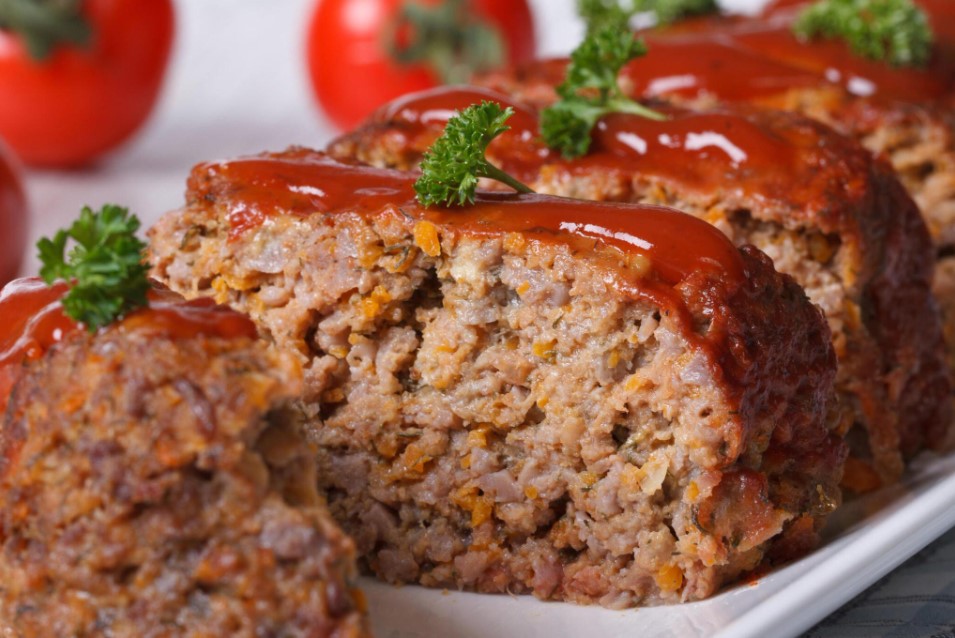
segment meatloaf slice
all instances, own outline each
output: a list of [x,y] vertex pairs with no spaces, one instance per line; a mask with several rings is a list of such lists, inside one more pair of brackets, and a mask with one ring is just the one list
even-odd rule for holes
[[[901,68],[858,58],[842,42],[801,42],[789,32],[794,12],[787,8],[762,16],[729,20],[723,17],[703,18],[644,35],[649,53],[627,65],[621,73],[620,86],[637,100],[662,99],[696,109],[705,109],[730,102],[794,111],[824,123],[857,140],[875,154],[886,155],[926,217],[931,231],[940,249],[955,246],[955,127],[950,96],[955,89],[955,54],[939,43],[928,69]],[[563,80],[566,58],[533,62],[524,67],[493,72],[476,78],[476,83],[505,93],[540,108],[555,100],[554,88]]]
[[37,315],[11,343],[35,356],[36,347],[59,337],[54,331],[72,325],[68,336],[22,370],[11,396],[0,439],[0,635],[17,637],[108,636],[123,637],[198,636],[363,636],[369,634],[351,583],[355,568],[354,545],[331,519],[315,487],[316,464],[300,418],[290,402],[301,386],[301,367],[291,357],[270,351],[255,339],[254,325],[230,311],[160,302],[93,336],[64,319],[56,299],[63,294],[36,282],[14,282],[0,301],[0,312],[5,318],[40,298]]
[[489,158],[540,192],[581,198],[671,205],[713,224],[739,245],[751,243],[770,255],[778,269],[793,276],[827,315],[839,361],[838,388],[848,415],[844,428],[853,445],[845,485],[861,492],[899,479],[904,459],[925,446],[941,450],[950,444],[951,405],[938,312],[930,292],[934,250],[917,208],[888,167],[853,142],[821,124],[792,113],[732,105],[703,112],[659,105],[668,118],[662,122],[626,115],[604,117],[594,132],[591,153],[577,160],[566,160],[537,141],[537,116],[532,108],[485,89],[461,87],[412,94],[383,107],[366,125],[331,143],[330,153],[340,159],[354,158],[380,166],[414,169],[424,152],[442,132],[446,117],[469,104],[488,99],[513,106],[512,129],[490,145]]
[[827,325],[799,287],[754,248],[737,249],[711,226],[669,209],[481,192],[474,208],[425,210],[416,203],[409,173],[342,164],[312,150],[292,149],[287,152],[197,166],[191,176],[185,208],[167,215],[150,232],[155,277],[188,297],[209,296],[249,313],[278,348],[297,354],[306,367],[306,389],[319,449],[319,482],[337,519],[355,539],[369,569],[388,581],[496,592],[532,592],[541,598],[619,606],[700,599],[762,561],[793,556],[811,547],[826,513],[838,503],[844,445],[827,427],[835,364]]
[[[878,91],[873,97],[843,96],[836,107],[822,108],[818,116],[844,131],[857,136],[871,151],[887,155],[925,214],[938,248],[939,258],[935,284],[935,293],[941,305],[949,349],[949,364],[955,371],[955,274],[955,133],[955,3],[950,0],[916,0],[928,15],[935,38],[933,60],[929,69],[922,71],[880,68],[882,78],[862,72],[860,68],[838,69],[843,77],[862,76]],[[789,22],[798,10],[806,4],[805,0],[776,0],[767,6],[761,19],[765,22]],[[926,76],[934,83],[935,89],[926,92]],[[765,43],[757,40],[754,44],[765,48]],[[924,84],[920,91],[913,83]],[[889,96],[879,97],[880,92],[888,92]],[[854,66],[867,63],[854,61]],[[829,48],[842,46],[827,44]]]
[[[803,0],[776,0],[759,17],[702,18],[647,34],[648,54],[628,65],[621,74],[620,85],[637,99],[662,99],[700,110],[727,103],[741,103],[794,111],[822,122],[855,139],[876,155],[887,157],[925,217],[938,253],[939,267],[935,286],[947,332],[955,335],[955,300],[946,294],[955,288],[955,260],[949,263],[955,250],[955,20],[952,0],[921,0],[936,36],[931,62],[925,70],[897,67],[858,58],[841,41],[802,42],[791,35],[790,26]],[[555,101],[554,87],[563,80],[567,59],[552,59],[494,72],[475,79],[478,84],[508,93],[539,108]],[[948,364],[955,373],[955,343],[949,342]]]

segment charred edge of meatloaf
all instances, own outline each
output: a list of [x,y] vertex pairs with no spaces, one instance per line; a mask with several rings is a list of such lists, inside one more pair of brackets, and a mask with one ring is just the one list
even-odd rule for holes
[[57,346],[27,372],[16,388],[2,429],[0,477],[0,616],[5,630],[22,637],[89,635],[132,636],[200,635],[267,636],[368,635],[351,583],[355,569],[354,544],[335,525],[316,491],[313,447],[305,441],[302,419],[286,401],[302,386],[298,363],[248,341],[199,338],[178,341],[111,330],[92,338],[85,334]]
[[[756,111],[743,106],[739,114],[770,131],[784,131],[793,138],[819,140],[817,148],[805,157],[799,173],[806,180],[790,192],[749,192],[730,181],[723,187],[707,191],[652,175],[634,174],[623,168],[568,169],[562,162],[545,166],[525,180],[538,192],[583,199],[625,201],[673,206],[716,225],[738,245],[753,244],[767,253],[780,271],[792,275],[827,315],[839,361],[837,384],[842,402],[841,430],[853,446],[845,485],[854,491],[867,491],[899,480],[907,458],[924,447],[943,450],[953,438],[949,372],[945,365],[939,315],[931,296],[933,246],[917,208],[888,167],[852,141],[807,118],[780,111]],[[330,153],[340,159],[356,159],[382,167],[408,168],[417,165],[428,140],[409,137],[399,123],[371,123],[332,142]]]
[[710,326],[704,298],[716,298],[730,345],[717,366],[688,344],[676,315],[622,296],[587,256],[518,235],[477,239],[439,228],[441,255],[430,256],[414,243],[412,222],[398,214],[364,218],[354,215],[277,216],[255,231],[229,240],[227,222],[213,209],[196,205],[165,217],[150,235],[154,276],[187,296],[213,296],[249,313],[279,347],[300,353],[306,363],[306,398],[315,402],[320,484],[336,517],[355,539],[368,567],[385,580],[493,592],[531,592],[540,597],[619,606],[699,599],[768,556],[787,558],[811,547],[824,517],[838,501],[844,446],[825,427],[835,363],[826,322],[793,281],[774,272],[767,257],[749,248],[742,253],[751,278],[746,288],[725,300],[703,273],[696,275],[679,290],[702,332]]

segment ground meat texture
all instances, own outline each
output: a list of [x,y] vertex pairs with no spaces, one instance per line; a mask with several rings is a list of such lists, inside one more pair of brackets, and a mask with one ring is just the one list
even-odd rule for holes
[[[826,514],[838,503],[844,446],[829,429],[834,359],[825,322],[793,280],[774,272],[767,257],[749,247],[739,254],[748,277],[735,293],[701,270],[675,288],[686,314],[623,293],[619,254],[598,244],[579,245],[561,236],[498,231],[492,224],[462,230],[467,210],[450,212],[439,223],[406,199],[373,211],[355,197],[355,210],[330,208],[320,200],[309,210],[300,195],[338,188],[335,170],[317,153],[295,150],[252,160],[263,171],[229,179],[237,163],[202,165],[193,172],[187,206],[164,217],[149,233],[154,276],[186,296],[211,296],[249,313],[280,349],[297,353],[306,367],[305,401],[312,405],[320,484],[333,514],[355,539],[367,568],[387,581],[490,592],[532,593],[541,598],[620,607],[701,599],[763,560],[784,560],[811,548]],[[728,341],[716,351],[693,344],[700,335]],[[368,170],[367,198],[384,189]],[[249,209],[263,216],[257,226],[241,226]],[[649,273],[632,285],[648,291],[655,281]],[[411,178],[387,172],[411,193]],[[304,178],[318,164],[323,179]]]
[[355,547],[331,519],[314,486],[316,465],[300,419],[290,402],[302,386],[300,368],[293,359],[267,352],[263,344],[220,338],[173,339],[114,328],[93,336],[81,333],[56,346],[27,371],[14,389],[0,439],[0,634],[13,637],[110,636],[158,637],[163,636],[368,636],[352,584]]
[[[851,140],[814,121],[793,113],[733,105],[699,112],[657,103],[667,119],[662,122],[618,114],[604,118],[595,130],[590,154],[577,160],[566,160],[534,138],[537,122],[535,108],[482,88],[443,89],[407,96],[381,109],[366,125],[332,142],[329,152],[336,157],[407,169],[415,168],[425,150],[442,132],[443,122],[434,115],[474,101],[493,100],[514,106],[513,129],[489,146],[489,159],[540,192],[585,199],[670,205],[714,224],[738,245],[753,244],[771,256],[777,269],[793,276],[826,314],[839,360],[838,385],[844,411],[843,433],[852,430],[853,453],[846,484],[857,492],[892,483],[901,476],[905,459],[924,447],[944,450],[952,443],[950,389],[938,310],[931,293],[934,257],[931,241],[917,207],[888,167]],[[723,147],[688,142],[715,135]],[[429,113],[418,119],[408,114]]]

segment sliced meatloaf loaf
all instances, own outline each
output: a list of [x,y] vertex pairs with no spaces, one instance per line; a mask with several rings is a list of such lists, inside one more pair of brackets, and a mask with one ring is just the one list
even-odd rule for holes
[[[955,47],[943,40],[936,44],[930,65],[924,69],[892,66],[854,56],[842,41],[800,41],[790,31],[795,13],[791,7],[782,7],[763,16],[731,19],[724,17],[702,18],[644,34],[649,53],[624,67],[619,85],[636,99],[663,99],[694,108],[709,108],[722,103],[745,103],[764,107],[792,110],[818,120],[858,140],[872,152],[887,156],[925,215],[934,238],[941,248],[955,247],[955,126],[951,102],[946,99],[955,89]],[[477,83],[509,94],[538,108],[555,100],[554,88],[563,80],[566,58],[531,63],[523,68],[504,70],[477,78]]]
[[[710,108],[721,103],[741,103],[795,111],[818,120],[860,141],[870,151],[888,158],[924,215],[938,252],[939,264],[936,287],[947,332],[955,334],[955,299],[946,295],[955,285],[955,201],[955,9],[952,0],[917,0],[928,14],[935,36],[931,61],[926,68],[897,67],[856,57],[841,41],[801,41],[793,36],[789,27],[805,0],[776,0],[760,16],[700,18],[645,34],[649,53],[625,67],[620,79],[621,87],[638,99],[663,99],[694,108]],[[491,73],[475,80],[480,84],[508,93],[540,108],[555,100],[554,88],[563,80],[566,58],[535,62],[524,67]],[[955,344],[949,342],[949,364],[955,372]]]
[[369,635],[351,583],[355,569],[354,545],[332,521],[315,488],[315,457],[291,402],[301,387],[301,368],[292,357],[271,351],[257,341],[254,325],[231,311],[162,300],[93,336],[64,317],[58,303],[64,288],[50,289],[38,280],[11,283],[0,298],[4,366],[15,380],[0,433],[0,635],[20,638],[78,636],[149,637],[183,636],[302,637]]
[[[716,225],[737,244],[754,244],[769,255],[779,270],[793,276],[827,315],[839,361],[837,384],[848,417],[844,426],[853,448],[845,484],[859,492],[895,481],[903,470],[903,459],[925,446],[940,449],[950,444],[951,405],[938,312],[931,295],[933,250],[919,211],[889,168],[851,140],[797,114],[740,106],[693,112],[661,105],[668,118],[661,122],[624,114],[603,118],[594,132],[591,153],[577,160],[566,160],[537,141],[537,117],[532,109],[510,100],[515,111],[510,130],[488,148],[491,160],[540,192],[590,199],[671,205]],[[441,134],[447,116],[482,99],[508,103],[509,98],[485,89],[460,87],[440,89],[406,96],[381,109],[368,124],[330,144],[331,155],[410,170],[417,165],[424,150]]]
[[810,547],[827,512],[838,502],[844,445],[828,426],[835,361],[825,320],[797,285],[754,248],[737,249],[711,226],[669,209],[484,192],[468,209],[425,209],[416,203],[409,173],[342,164],[316,151],[293,149],[282,153],[200,165],[192,171],[185,208],[167,215],[150,232],[155,277],[188,297],[212,297],[247,312],[281,350],[297,353],[306,367],[305,401],[311,405],[320,469],[317,476],[333,513],[355,539],[369,569],[389,581],[497,592],[531,592],[542,598],[620,606],[700,599],[763,560],[791,557]]
[[[843,130],[859,137],[869,149],[888,155],[925,215],[940,253],[934,291],[941,305],[949,349],[949,364],[955,372],[955,227],[955,3],[950,0],[915,0],[926,12],[935,37],[933,59],[928,69],[921,71],[905,71],[854,60],[850,67],[832,66],[843,78],[852,79],[861,90],[870,84],[876,92],[871,97],[845,96],[824,108],[813,107],[820,117]],[[805,0],[776,0],[765,8],[761,21],[787,23],[807,4]],[[757,33],[749,45],[768,51],[768,38],[762,38]],[[832,65],[834,60],[817,54],[816,62]],[[826,44],[822,50],[843,49],[840,44]]]

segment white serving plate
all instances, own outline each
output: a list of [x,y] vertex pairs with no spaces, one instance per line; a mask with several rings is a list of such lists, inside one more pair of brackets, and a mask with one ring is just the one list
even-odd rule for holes
[[618,611],[559,603],[546,603],[527,596],[485,595],[424,589],[416,586],[394,587],[365,578],[361,584],[368,596],[373,629],[378,638],[474,638],[493,637],[554,638],[584,636],[616,637],[784,638],[802,633],[955,525],[955,455],[941,457],[925,453],[916,460],[902,483],[844,505],[830,520],[823,546],[804,558],[750,583],[731,588],[706,601],[673,606]]

